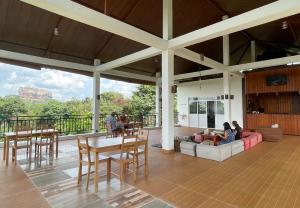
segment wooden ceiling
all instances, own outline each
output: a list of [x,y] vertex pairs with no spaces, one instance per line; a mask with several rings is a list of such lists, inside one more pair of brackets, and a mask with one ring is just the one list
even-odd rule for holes
[[[0,0],[0,49],[69,61],[85,64],[92,64],[94,59],[98,58],[104,63],[146,48],[148,46],[109,33],[34,7],[16,0]],[[174,38],[181,35],[220,21],[224,15],[234,16],[267,4],[275,0],[254,0],[250,1],[232,0],[173,0],[173,6]],[[236,33],[230,35],[231,64],[249,62],[249,44],[252,39],[256,40],[261,52],[279,47],[292,53],[297,53],[299,48],[300,34],[300,15],[294,16]],[[162,1],[144,0],[74,0],[78,3],[103,13],[149,32],[162,38]],[[154,76],[156,72],[161,71],[161,59],[159,55],[124,67],[119,70]],[[188,47],[189,49],[221,62],[222,58],[222,38],[217,38],[206,42]],[[175,56],[175,74],[186,73],[201,70],[206,68]],[[285,30],[281,29],[283,20],[288,21],[289,28]],[[58,28],[58,36],[54,35],[54,29]]]

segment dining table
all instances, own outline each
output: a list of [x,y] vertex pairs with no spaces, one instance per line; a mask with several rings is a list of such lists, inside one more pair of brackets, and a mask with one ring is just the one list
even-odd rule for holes
[[[34,130],[30,131],[19,131],[18,134],[14,131],[15,132],[6,132],[4,135],[4,140],[3,157],[3,161],[4,159],[6,163],[6,167],[8,165],[9,157],[9,146],[10,141],[14,141],[15,140],[19,138],[17,137],[22,137],[32,135],[32,138],[36,137],[40,137],[42,133],[42,130]],[[58,135],[59,137],[59,131],[54,129],[43,129],[43,133],[54,133],[55,137],[55,147],[56,145],[55,152],[57,158],[58,156],[58,146],[59,140]]]
[[[122,137],[111,138],[95,137],[90,137],[88,138],[90,149],[90,151],[94,153],[95,159],[98,162],[99,154],[121,150],[122,143],[123,139]],[[142,139],[138,139],[137,141],[137,145],[140,146],[145,146],[144,153],[144,167],[145,175],[148,175],[148,151],[147,140]],[[98,180],[99,174],[98,176],[99,167],[99,163],[95,162],[95,168],[94,180],[95,192],[98,192]],[[126,142],[135,142],[136,138],[131,138],[133,139],[128,138],[130,139],[126,139]]]

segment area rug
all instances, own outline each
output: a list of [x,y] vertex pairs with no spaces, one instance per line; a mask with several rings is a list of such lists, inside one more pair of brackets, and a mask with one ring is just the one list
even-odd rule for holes
[[[85,191],[85,178],[83,178],[83,185],[77,185],[77,150],[72,146],[69,145],[61,148],[60,147],[59,158],[55,159],[52,159],[45,155],[42,159],[41,163],[37,163],[27,164],[28,160],[25,158],[17,160],[28,177],[41,193],[43,197],[47,200],[51,207],[56,208],[72,208],[77,207],[92,208],[96,207],[107,208],[132,208],[136,207],[145,208],[169,208],[174,207],[167,203],[135,187],[125,183],[120,183],[119,179],[113,177],[110,182],[107,182],[105,177],[99,177],[99,189],[98,193],[94,193],[94,189],[93,180],[90,181],[89,191]],[[104,166],[100,168],[99,176],[105,173]]]
[[155,144],[151,145],[152,147],[161,148],[162,148],[162,144]]

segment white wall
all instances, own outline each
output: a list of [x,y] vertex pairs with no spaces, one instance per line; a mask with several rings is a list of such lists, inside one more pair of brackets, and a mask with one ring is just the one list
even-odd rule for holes
[[[179,124],[185,126],[189,126],[189,111],[188,98],[193,97],[208,97],[221,96],[223,93],[223,78],[218,79],[204,80],[201,81],[201,88],[200,86],[200,82],[198,81],[191,82],[179,84],[177,90],[177,97],[179,117]],[[234,75],[231,79],[231,94],[234,95],[234,99],[231,102],[231,109],[232,107],[231,118],[232,120],[236,120],[243,127],[243,117],[242,94],[242,78]]]

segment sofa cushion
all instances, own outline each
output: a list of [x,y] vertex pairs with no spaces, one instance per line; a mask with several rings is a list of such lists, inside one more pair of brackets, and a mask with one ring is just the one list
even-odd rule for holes
[[217,146],[209,145],[206,141],[200,144],[197,144],[196,149],[196,153],[197,157],[219,161],[222,161],[230,157],[231,155],[231,143],[226,144]]
[[193,156],[196,156],[196,152],[195,147],[196,149],[196,144],[192,142],[189,142],[183,141],[180,143],[180,147],[181,153]]
[[231,154],[232,156],[244,151],[244,142],[241,140],[237,140],[232,142],[231,143]]
[[254,147],[257,143],[257,137],[255,133],[251,134],[248,138],[250,141],[250,147]]
[[257,137],[257,142],[260,143],[262,142],[262,134],[257,132],[255,132],[255,134]]
[[203,141],[203,135],[196,134],[194,137],[194,141],[200,143]]
[[242,140],[244,144],[244,150],[248,150],[250,147],[250,141],[248,137],[244,138],[242,138]]

